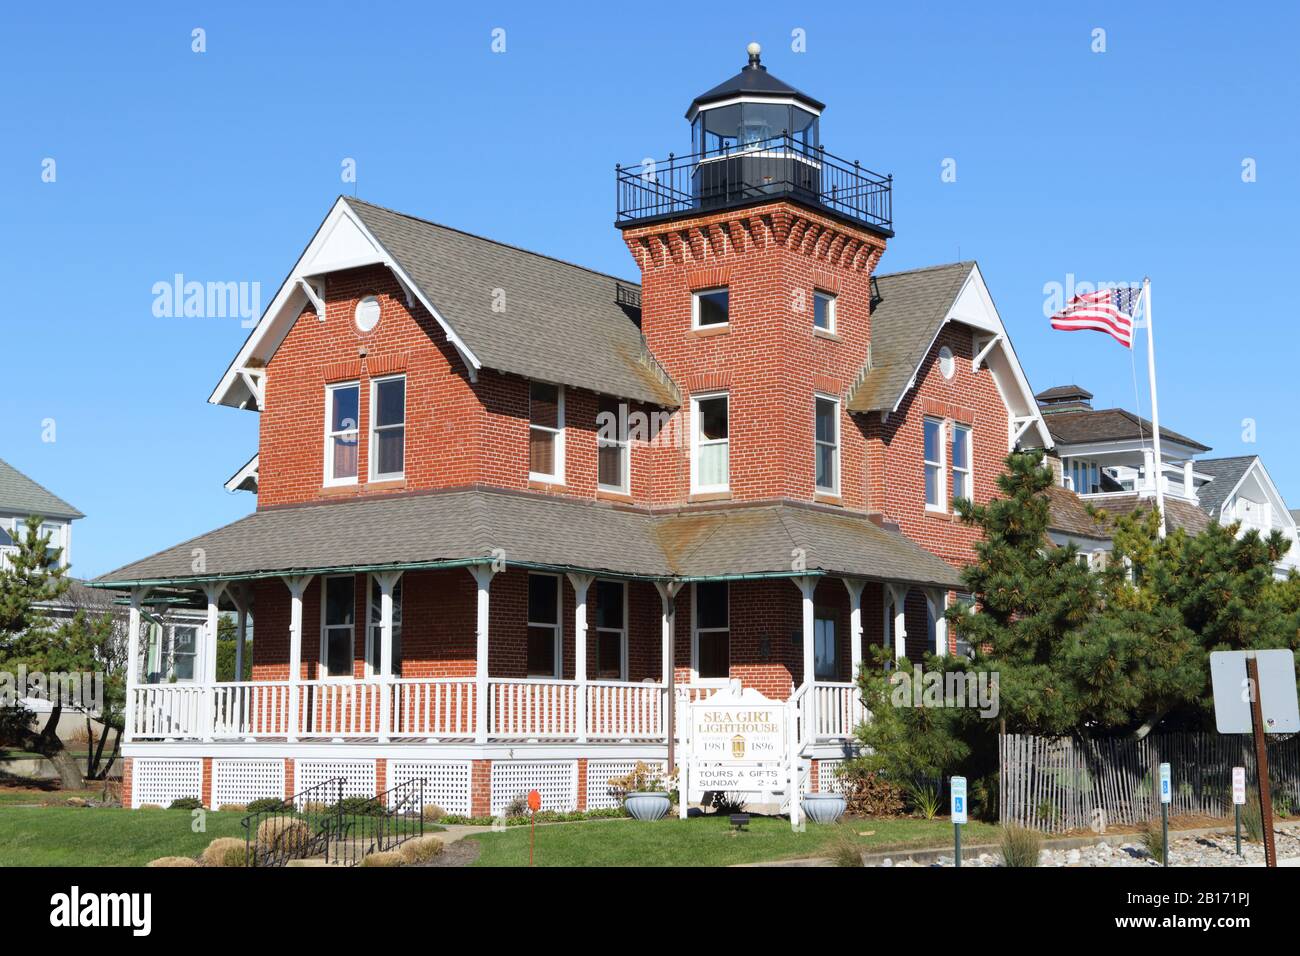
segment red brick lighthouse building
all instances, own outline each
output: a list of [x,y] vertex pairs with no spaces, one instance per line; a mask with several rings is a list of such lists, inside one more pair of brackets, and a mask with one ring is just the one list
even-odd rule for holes
[[[968,261],[885,275],[876,270],[893,232],[890,180],[822,146],[823,103],[772,76],[753,44],[743,70],[690,103],[691,152],[617,171],[617,227],[640,273],[639,285],[352,198],[338,198],[209,400],[260,415],[259,450],[228,484],[258,494],[250,516],[105,575],[95,583],[130,593],[134,618],[125,751],[132,805],[200,795],[212,807],[301,790],[343,776],[350,792],[371,796],[418,779],[445,810],[485,815],[534,787],[550,809],[592,808],[613,802],[606,782],[639,760],[662,763],[682,740],[681,708],[736,681],[797,709],[801,790],[829,787],[863,712],[852,679],[872,643],[907,658],[958,652],[942,621],[974,538],[954,517],[953,498],[989,499],[1004,456],[1021,441],[1052,443],[977,265]],[[193,681],[143,683],[139,666],[138,623],[157,601],[205,606],[210,624]],[[214,636],[223,610],[254,623],[251,681],[217,681]]]

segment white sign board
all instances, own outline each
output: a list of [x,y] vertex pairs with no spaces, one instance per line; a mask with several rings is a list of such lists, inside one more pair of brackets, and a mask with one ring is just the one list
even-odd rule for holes
[[1266,733],[1300,733],[1300,702],[1297,697],[1294,655],[1290,648],[1254,651],[1222,651],[1210,653],[1210,664],[1217,731],[1224,734],[1252,734],[1250,687],[1247,680],[1246,658],[1248,654],[1255,654],[1259,675],[1259,699]]
[[1160,763],[1159,769],[1160,802],[1166,804],[1171,803],[1172,792],[1171,787],[1171,769],[1169,763]]
[[968,820],[967,787],[966,777],[951,777],[950,790],[951,798],[951,818],[953,824],[966,824]]
[[736,681],[731,686],[690,705],[689,794],[716,791],[732,793],[768,794],[789,789],[787,742],[788,712],[786,702],[769,700],[753,688],[742,689]]
[[1246,792],[1245,767],[1234,767],[1232,773],[1232,796],[1234,805],[1244,805],[1246,802]]

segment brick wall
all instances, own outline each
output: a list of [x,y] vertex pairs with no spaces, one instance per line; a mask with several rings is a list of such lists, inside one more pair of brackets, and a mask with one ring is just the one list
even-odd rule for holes
[[[679,441],[651,451],[655,472],[652,496],[655,501],[678,501],[689,497],[689,395],[723,390],[729,395],[730,499],[747,500],[780,497],[814,499],[814,394],[844,395],[865,362],[870,335],[870,274],[884,247],[879,237],[782,202],[741,211],[731,211],[625,231],[624,240],[642,272],[643,330],[650,348],[688,398],[672,422]],[[866,506],[863,472],[865,441],[841,412],[842,479],[839,499],[852,507]],[[692,291],[725,285],[729,291],[728,326],[692,330]],[[813,290],[835,293],[837,316],[834,336],[817,333],[813,326]]]

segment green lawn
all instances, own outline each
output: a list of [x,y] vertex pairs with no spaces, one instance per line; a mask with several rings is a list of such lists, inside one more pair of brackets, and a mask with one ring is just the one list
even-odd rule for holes
[[[733,833],[726,817],[700,817],[683,821],[675,818],[651,822],[619,820],[537,826],[534,864],[544,866],[715,866],[829,855],[829,845],[839,839],[842,827],[867,851],[952,845],[953,832],[949,821],[887,818],[849,821],[837,827],[808,824],[805,833],[793,833],[787,818],[753,818],[747,832]],[[528,864],[529,828],[520,827],[504,832],[491,832],[467,837],[478,841],[482,849],[477,866],[512,866]],[[973,822],[964,829],[963,841],[970,844],[997,840],[997,827]]]
[[0,867],[19,866],[140,866],[160,856],[197,856],[216,836],[243,836],[240,813],[207,812],[205,833],[192,833],[192,812],[180,810],[127,810],[112,808],[26,807],[7,802],[0,811]]

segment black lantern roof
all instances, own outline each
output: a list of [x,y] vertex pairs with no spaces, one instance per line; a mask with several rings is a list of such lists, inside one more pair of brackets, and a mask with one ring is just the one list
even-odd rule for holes
[[749,48],[749,62],[738,74],[694,99],[686,115],[689,119],[693,112],[710,104],[741,96],[781,98],[791,98],[817,112],[825,109],[825,104],[802,92],[769,73],[760,60],[761,48],[754,42]]

